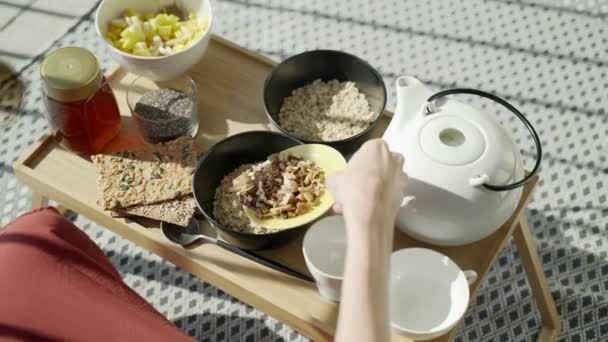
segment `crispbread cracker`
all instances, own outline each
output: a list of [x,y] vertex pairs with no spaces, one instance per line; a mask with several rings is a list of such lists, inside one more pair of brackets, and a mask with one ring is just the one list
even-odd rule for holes
[[190,222],[196,211],[197,206],[193,196],[185,196],[181,198],[159,203],[143,205],[139,205],[121,209],[111,210],[111,214],[116,217],[129,216],[136,216],[149,218],[166,222],[186,227]]
[[99,154],[91,157],[96,168],[98,185],[101,195],[101,204],[106,209],[124,208],[136,205],[157,203],[174,199],[191,193],[192,183],[192,176],[198,157],[199,151],[194,139],[190,137],[182,137],[168,143],[154,145],[139,150],[118,152],[113,154]]

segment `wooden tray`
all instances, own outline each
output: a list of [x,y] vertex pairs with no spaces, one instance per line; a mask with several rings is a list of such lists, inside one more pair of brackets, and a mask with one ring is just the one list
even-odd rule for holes
[[[289,277],[209,244],[205,244],[189,250],[176,246],[165,239],[159,230],[157,222],[146,220],[131,221],[126,219],[110,217],[96,202],[98,196],[94,168],[91,162],[60,147],[53,139],[46,137],[21,157],[14,165],[17,177],[32,189],[36,205],[46,198],[55,200],[67,208],[86,216],[120,235],[153,252],[249,304],[275,317],[315,340],[329,340],[334,333],[338,306],[320,297],[314,285]],[[199,86],[200,135],[196,138],[204,148],[229,135],[248,130],[273,129],[265,115],[262,102],[263,83],[274,62],[214,35],[210,42],[209,49],[199,65],[189,72]],[[510,235],[529,198],[535,182],[527,185],[516,213],[504,226],[489,238],[467,246],[440,248],[419,243],[400,233],[396,232],[395,249],[417,246],[429,247],[447,255],[463,268],[477,271],[479,278],[471,287],[473,299],[478,287]],[[115,91],[123,117],[123,129],[118,137],[106,148],[110,151],[142,143],[134,128],[125,99],[125,90],[135,76],[115,67],[107,75]],[[303,272],[307,272],[301,252],[301,236],[284,245],[264,252],[265,255]],[[378,135],[385,130],[390,112],[379,123]],[[451,340],[455,330],[436,340]],[[405,337],[394,335],[393,341],[407,341]]]

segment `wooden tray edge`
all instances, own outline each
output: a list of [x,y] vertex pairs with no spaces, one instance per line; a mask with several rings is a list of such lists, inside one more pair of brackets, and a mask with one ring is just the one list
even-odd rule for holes
[[32,162],[44,151],[48,151],[50,145],[55,143],[55,139],[48,133],[44,133],[33,145],[27,148],[13,164],[14,171],[20,171],[22,168],[33,169]]

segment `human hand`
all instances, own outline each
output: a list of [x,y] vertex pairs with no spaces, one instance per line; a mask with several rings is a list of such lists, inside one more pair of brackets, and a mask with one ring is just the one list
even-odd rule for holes
[[394,221],[402,201],[408,177],[403,172],[404,159],[402,155],[389,151],[387,144],[381,139],[367,141],[352,157],[344,171],[328,175],[327,188],[337,202],[333,210],[343,214],[346,222],[347,240],[347,252],[344,270],[344,277],[336,341],[390,341],[388,299],[388,280],[390,268],[390,255],[393,247]]
[[407,181],[407,177],[403,170],[404,159],[402,155],[390,151],[385,141],[381,139],[375,139],[367,142],[356,152],[350,160],[345,170],[329,175],[326,186],[336,201],[334,211],[342,213],[347,221],[360,222],[371,229],[379,224],[388,224],[392,227],[404,195]]

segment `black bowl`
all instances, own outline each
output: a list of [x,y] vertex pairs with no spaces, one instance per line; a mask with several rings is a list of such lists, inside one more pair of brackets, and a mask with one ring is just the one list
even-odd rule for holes
[[255,234],[235,231],[221,224],[213,217],[213,201],[215,192],[224,176],[243,164],[264,161],[270,155],[303,143],[299,140],[279,133],[267,131],[252,131],[234,135],[220,141],[210,148],[199,161],[193,176],[193,194],[198,206],[202,213],[223,239],[232,244],[245,249],[262,249],[293,236],[298,229],[293,229],[265,234]]
[[[385,108],[387,96],[386,89],[382,77],[372,66],[362,59],[344,52],[331,50],[312,50],[295,55],[286,59],[275,67],[265,81],[263,97],[267,114],[275,126],[284,133],[307,143],[319,143],[326,144],[335,148],[345,155],[355,152],[372,134]],[[376,115],[375,120],[369,128],[362,132],[346,139],[334,141],[319,141],[304,139],[284,130],[279,124],[279,113],[284,99],[290,95],[293,90],[311,83],[318,78],[324,81],[335,79],[342,82],[349,81],[354,82],[361,93],[365,95],[370,105],[370,109]]]

